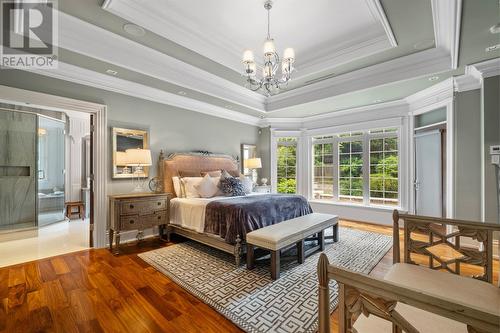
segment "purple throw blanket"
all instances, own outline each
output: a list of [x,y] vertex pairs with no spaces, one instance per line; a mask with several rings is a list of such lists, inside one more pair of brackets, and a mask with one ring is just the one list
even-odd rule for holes
[[248,232],[287,220],[312,213],[312,209],[307,201],[303,196],[297,195],[273,194],[267,194],[211,201],[206,207],[205,218],[205,232],[215,234],[225,239],[227,243],[234,244],[238,235],[244,241]]

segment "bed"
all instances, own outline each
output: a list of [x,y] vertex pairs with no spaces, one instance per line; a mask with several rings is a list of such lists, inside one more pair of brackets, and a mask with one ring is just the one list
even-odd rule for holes
[[160,154],[159,167],[159,174],[162,190],[173,195],[170,201],[170,220],[166,229],[167,239],[172,234],[177,234],[229,253],[233,254],[237,265],[241,264],[240,260],[244,247],[246,233],[257,229],[293,218],[311,213],[312,211],[306,199],[299,195],[253,193],[243,197],[183,198],[176,198],[172,178],[177,176],[181,173],[191,173],[204,172],[224,169],[230,172],[239,172],[239,162],[231,156],[202,153],[174,153],[165,158],[164,154]]

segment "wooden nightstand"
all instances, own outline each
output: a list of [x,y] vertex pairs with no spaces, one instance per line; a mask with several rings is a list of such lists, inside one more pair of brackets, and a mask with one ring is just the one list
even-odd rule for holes
[[253,192],[260,193],[271,193],[271,186],[269,185],[256,185],[253,190]]
[[142,234],[143,230],[157,226],[159,227],[160,238],[162,238],[164,233],[164,229],[169,220],[169,201],[170,195],[166,193],[132,193],[130,194],[110,195],[110,223],[109,236],[110,250],[113,251],[113,239],[115,243],[114,253],[119,255],[120,235],[121,231],[125,231],[138,230],[138,239]]

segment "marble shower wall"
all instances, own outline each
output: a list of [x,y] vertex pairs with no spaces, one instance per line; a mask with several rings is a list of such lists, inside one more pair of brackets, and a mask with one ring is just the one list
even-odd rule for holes
[[37,139],[36,135],[37,121],[36,115],[32,114],[19,112],[0,110],[0,231],[22,228],[36,227],[36,149]]

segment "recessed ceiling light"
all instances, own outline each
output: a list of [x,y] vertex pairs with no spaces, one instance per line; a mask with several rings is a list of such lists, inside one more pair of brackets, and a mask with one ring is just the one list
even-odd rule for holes
[[500,48],[500,44],[497,44],[486,48],[485,51],[487,52],[496,51],[494,50],[499,50]]
[[225,105],[225,108],[232,108],[232,105]]
[[178,94],[184,96],[187,94],[185,91],[179,91]]
[[377,99],[372,102],[374,103],[380,103],[384,101],[381,99]]
[[141,37],[145,35],[145,29],[137,25],[131,23],[127,23],[123,25],[123,30],[129,34],[136,37]]
[[500,23],[497,23],[497,24],[489,28],[490,33],[495,34],[496,34],[500,33]]
[[428,80],[431,81],[435,81],[439,79],[439,76],[431,76],[433,77],[429,77]]
[[107,68],[106,73],[114,76],[115,76],[119,73],[118,72],[114,70],[108,69]]

